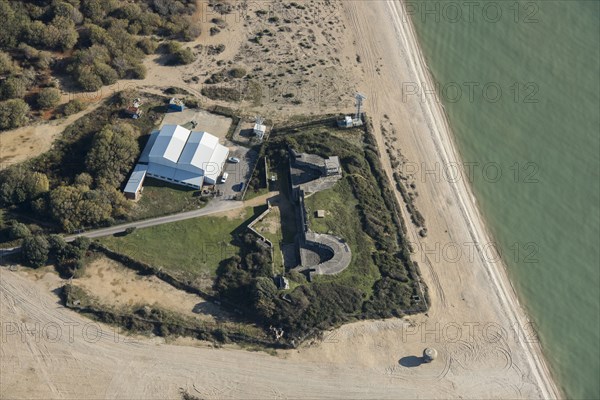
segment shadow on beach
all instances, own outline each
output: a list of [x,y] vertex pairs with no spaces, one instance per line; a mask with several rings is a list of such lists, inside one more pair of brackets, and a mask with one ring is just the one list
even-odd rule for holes
[[412,356],[407,356],[405,357],[404,357],[399,360],[399,364],[404,367],[410,368],[415,367],[417,367],[424,363],[422,357]]

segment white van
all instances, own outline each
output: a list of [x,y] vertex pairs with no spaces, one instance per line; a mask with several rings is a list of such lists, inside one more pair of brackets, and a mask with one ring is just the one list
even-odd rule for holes
[[228,173],[226,172],[224,172],[221,178],[221,183],[225,183],[228,177]]

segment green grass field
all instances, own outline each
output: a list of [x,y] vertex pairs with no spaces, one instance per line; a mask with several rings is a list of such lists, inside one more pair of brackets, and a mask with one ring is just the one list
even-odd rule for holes
[[269,191],[268,188],[262,188],[256,191],[251,188],[249,188],[244,197],[244,200],[247,201],[252,199],[266,194],[270,192]]
[[223,216],[208,216],[141,229],[137,230],[126,236],[113,236],[101,239],[101,243],[116,251],[156,267],[161,267],[178,275],[192,278],[213,279],[216,275],[216,270],[221,261],[239,253],[239,248],[232,243],[234,232],[244,228],[254,218],[255,213],[252,207],[247,207],[238,218],[230,218]]
[[175,185],[152,178],[147,178],[144,183],[142,195],[139,201],[135,206],[132,213],[132,218],[137,220],[155,217],[201,208],[206,204],[199,196],[199,191],[181,186]]
[[[354,196],[346,177],[336,184],[333,188],[316,193],[307,198],[305,202],[307,209],[309,225],[310,229],[318,233],[327,233],[336,235],[347,241],[352,251],[352,261],[349,267],[338,275],[334,276],[315,276],[316,281],[334,281],[363,290],[367,295],[371,295],[374,282],[380,278],[379,268],[374,264],[371,253],[374,249],[372,239],[363,231],[356,207],[359,203]],[[315,210],[326,210],[326,218],[315,218]]]

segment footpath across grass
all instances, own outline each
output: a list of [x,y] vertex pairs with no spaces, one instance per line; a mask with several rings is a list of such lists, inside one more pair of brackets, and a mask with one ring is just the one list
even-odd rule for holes
[[235,215],[223,216],[208,216],[135,230],[132,234],[122,236],[118,235],[100,239],[100,242],[112,250],[157,267],[163,268],[179,277],[194,280],[199,278],[213,280],[216,276],[216,271],[221,261],[239,253],[239,247],[233,244],[234,234],[245,228],[255,216],[252,206],[240,211],[234,211]]

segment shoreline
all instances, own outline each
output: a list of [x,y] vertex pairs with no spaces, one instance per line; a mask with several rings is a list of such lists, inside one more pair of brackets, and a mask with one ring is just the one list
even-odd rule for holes
[[[395,28],[400,34],[408,50],[409,60],[415,74],[430,86],[434,88],[432,73],[426,62],[413,22],[406,12],[403,0],[398,0],[399,6],[393,0],[387,3],[396,23]],[[445,107],[436,94],[436,100],[433,106],[430,101],[425,102],[428,120],[435,126],[429,131],[435,143],[437,152],[443,162],[448,163],[452,160],[457,160],[461,159]],[[471,238],[476,242],[483,243],[491,243],[493,236],[479,208],[471,185],[460,179],[458,183],[450,184],[456,197],[460,202],[460,211],[468,225]],[[488,274],[494,283],[495,294],[503,304],[505,310],[510,318],[516,321],[527,320],[527,312],[524,306],[520,303],[518,295],[508,275],[508,270],[506,265],[502,260],[500,269],[490,262],[478,249]],[[527,355],[527,359],[531,368],[535,373],[537,382],[544,398],[565,398],[563,391],[553,375],[540,343],[532,343],[525,341],[519,341],[520,345]],[[522,324],[517,324],[522,334],[526,335]]]

